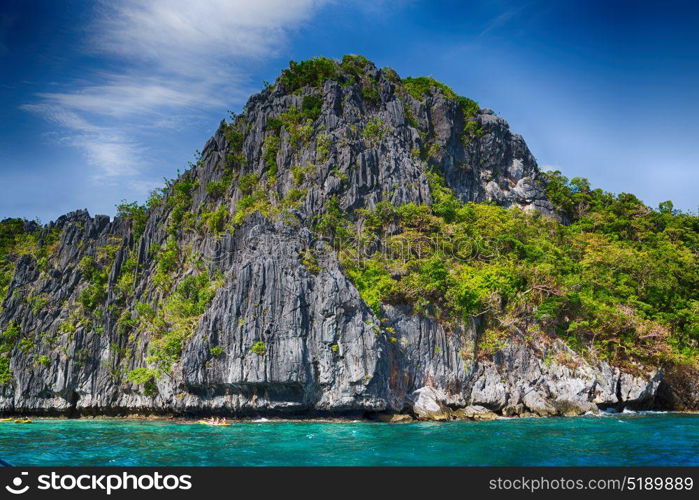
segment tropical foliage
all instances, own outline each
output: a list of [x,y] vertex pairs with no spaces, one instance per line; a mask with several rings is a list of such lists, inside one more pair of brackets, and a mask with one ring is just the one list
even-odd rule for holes
[[586,356],[622,363],[656,363],[694,359],[699,352],[699,217],[671,210],[667,203],[654,211],[630,194],[615,195],[591,188],[583,178],[570,181],[557,172],[548,173],[547,191],[559,210],[566,214],[568,225],[534,212],[482,203],[460,203],[436,173],[429,174],[434,203],[430,206],[409,204],[397,207],[383,201],[372,211],[363,211],[356,226],[357,236],[340,244],[343,265],[368,305],[379,315],[384,304],[410,304],[416,312],[434,317],[449,327],[474,315],[483,319],[490,344],[513,335],[558,337]]

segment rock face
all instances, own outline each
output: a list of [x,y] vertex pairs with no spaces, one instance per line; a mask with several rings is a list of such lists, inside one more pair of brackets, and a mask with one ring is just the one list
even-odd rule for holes
[[[534,158],[521,137],[512,133],[504,120],[485,108],[465,117],[455,102],[435,88],[418,99],[402,90],[394,74],[367,63],[359,81],[341,75],[291,93],[282,80],[251,99],[234,125],[222,124],[204,148],[201,160],[186,176],[192,189],[183,197],[174,183],[165,190],[165,200],[149,209],[141,232],[129,218],[90,217],[86,211],[70,212],[42,230],[61,234],[46,263],[28,254],[20,258],[0,315],[0,329],[17,328],[22,335],[10,353],[11,380],[0,388],[0,412],[20,414],[127,414],[136,413],[319,416],[409,412],[422,419],[490,418],[494,415],[572,415],[605,408],[652,407],[663,374],[656,372],[633,376],[603,363],[593,367],[558,341],[543,346],[512,342],[489,358],[478,352],[479,323],[476,317],[452,331],[399,305],[385,307],[381,318],[369,308],[342,270],[336,252],[310,229],[310,223],[327,212],[329,199],[350,216],[359,208],[373,208],[382,200],[395,204],[432,202],[426,169],[438,171],[462,201],[491,201],[552,214]],[[137,369],[153,370],[152,350],[160,335],[156,320],[145,321],[144,304],[168,316],[167,299],[180,283],[202,271],[220,276],[221,283],[175,347],[166,349],[172,364],[154,376],[132,377]],[[216,208],[231,222],[251,200],[251,178],[266,197],[265,207],[215,231],[207,223]],[[95,280],[86,269],[86,256],[106,271],[104,291],[89,308],[85,293],[93,290]],[[306,121],[295,118],[292,111],[305,109],[308,96],[320,98],[319,109]],[[178,249],[176,266],[168,268],[162,255],[170,241]],[[125,286],[122,277],[135,265],[134,279]],[[474,123],[478,133],[465,136],[466,122]],[[375,92],[370,99],[363,93],[367,80]],[[223,187],[216,194],[211,182]],[[170,275],[163,286],[163,269]]]
[[699,407],[699,386],[696,381],[699,380],[699,370],[689,366],[676,366],[664,374],[663,378],[658,388],[656,405],[659,409],[668,410],[697,410]]

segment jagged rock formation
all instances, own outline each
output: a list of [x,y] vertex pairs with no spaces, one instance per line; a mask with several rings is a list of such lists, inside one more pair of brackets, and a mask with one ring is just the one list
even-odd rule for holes
[[[146,210],[140,228],[136,217],[90,217],[86,211],[72,212],[41,230],[42,238],[58,237],[44,260],[28,254],[19,258],[0,317],[0,328],[18,332],[9,354],[11,377],[0,389],[0,411],[19,414],[124,414],[345,415],[410,411],[423,418],[448,418],[460,407],[462,415],[569,415],[610,407],[651,407],[662,377],[660,372],[631,375],[603,363],[593,366],[558,341],[539,346],[513,342],[487,360],[478,353],[479,320],[475,317],[454,330],[400,305],[386,306],[381,317],[366,305],[342,269],[335,251],[311,229],[318,218],[329,212],[329,201],[349,217],[380,202],[429,204],[432,200],[427,174],[428,167],[439,173],[462,201],[492,201],[553,214],[553,208],[546,198],[537,165],[522,138],[510,131],[507,122],[484,108],[467,113],[447,92],[435,87],[417,97],[406,90],[394,73],[360,61],[361,71],[343,68],[314,85],[296,86],[283,78],[250,99],[243,113],[231,124],[223,123],[203,149],[201,160]],[[397,334],[393,340],[384,334],[387,324]]]

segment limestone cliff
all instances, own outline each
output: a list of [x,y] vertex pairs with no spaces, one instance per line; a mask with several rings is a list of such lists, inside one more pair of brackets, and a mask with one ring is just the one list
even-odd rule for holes
[[78,210],[44,227],[27,227],[23,231],[37,234],[37,252],[18,256],[0,316],[0,329],[5,329],[10,378],[0,388],[0,412],[20,414],[128,414],[133,413],[259,415],[357,415],[388,412],[411,412],[424,417],[447,418],[455,409],[468,407],[508,415],[575,414],[606,407],[652,407],[663,374],[655,370],[631,375],[603,362],[592,364],[558,341],[537,345],[514,340],[490,357],[478,353],[479,317],[450,328],[401,304],[385,305],[379,314],[367,306],[342,268],[333,247],[313,228],[331,209],[355,221],[358,209],[377,207],[378,202],[431,204],[428,170],[438,173],[462,201],[491,201],[553,215],[536,162],[521,136],[512,133],[504,119],[425,80],[407,88],[393,71],[379,69],[360,58],[348,58],[345,64],[322,68],[313,81],[285,76],[249,100],[242,113],[220,127],[206,144],[198,162],[151,201],[149,207],[115,219]]

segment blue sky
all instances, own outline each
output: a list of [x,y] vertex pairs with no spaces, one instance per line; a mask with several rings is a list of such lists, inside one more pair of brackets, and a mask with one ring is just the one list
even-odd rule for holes
[[543,169],[560,168],[567,176],[587,176],[595,186],[614,192],[633,192],[651,206],[669,198],[682,210],[697,211],[699,198],[699,5],[693,1],[537,0],[518,2],[500,0],[462,1],[199,0],[101,1],[1,0],[0,11],[0,216],[38,217],[45,222],[76,208],[112,215],[120,199],[144,201],[150,190],[186,167],[229,110],[239,111],[249,95],[260,89],[263,81],[272,81],[289,61],[318,56],[339,57],[347,53],[363,54],[380,66],[391,66],[403,76],[431,75],[506,118],[515,132],[522,134]]

